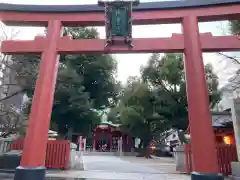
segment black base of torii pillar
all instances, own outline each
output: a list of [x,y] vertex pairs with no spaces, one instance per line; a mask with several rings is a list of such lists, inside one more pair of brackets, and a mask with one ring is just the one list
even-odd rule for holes
[[28,168],[18,167],[15,172],[14,180],[45,180],[46,169],[45,167],[33,168]]
[[224,178],[222,174],[205,174],[194,172],[192,172],[191,175],[191,180],[224,180]]

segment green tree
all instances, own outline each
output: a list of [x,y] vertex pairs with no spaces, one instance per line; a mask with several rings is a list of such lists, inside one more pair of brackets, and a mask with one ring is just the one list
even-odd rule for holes
[[[184,69],[184,63],[182,54],[167,54],[161,57],[157,54],[153,54],[149,60],[148,65],[142,68],[142,76],[143,80],[153,87],[156,91],[157,95],[157,99],[156,112],[162,116],[170,122],[172,128],[177,129],[186,130],[188,126],[188,109],[186,91],[186,85]],[[212,65],[208,64],[205,67],[206,80],[209,94],[209,108],[213,108],[220,100],[221,94],[218,90],[218,77],[213,71]]]
[[[178,130],[186,130],[188,126],[188,109],[186,91],[186,85],[184,69],[183,54],[168,54],[161,56],[158,54],[153,54],[150,58],[146,66],[142,67],[141,72],[141,78],[131,77],[128,82],[126,87],[124,88],[117,107],[111,110],[109,114],[109,120],[117,122],[121,124],[121,129],[132,135],[141,139],[145,147],[154,136],[172,128]],[[210,102],[209,107],[212,108],[220,99],[220,93],[218,90],[218,77],[214,73],[211,64],[206,64],[205,69]]]
[[[113,105],[118,94],[119,87],[119,83],[115,80],[116,66],[117,65],[116,61],[112,56],[103,54],[85,55],[79,55],[75,54],[73,55],[65,55],[60,57],[60,63],[57,80],[54,102],[52,114],[51,127],[59,132],[59,133],[64,135],[68,132],[77,132],[86,135],[89,133],[94,126],[100,122],[101,111]],[[73,39],[95,39],[99,38],[96,29],[92,28],[64,28],[64,35],[71,35]],[[32,98],[34,90],[34,86],[28,86],[28,97]],[[35,73],[33,79],[37,79]],[[25,73],[29,70],[23,70]],[[32,68],[30,71],[34,71]]]
[[232,20],[234,21],[230,21],[230,32],[233,34],[239,35],[240,33],[240,20]]
[[134,137],[137,137],[141,139],[141,145],[146,149],[149,143],[157,132],[162,131],[162,128],[166,127],[165,119],[158,115],[155,111],[156,107],[155,106],[155,94],[148,84],[144,82],[139,78],[135,77],[130,77],[126,86],[123,90],[117,107],[112,109],[109,113],[108,120],[116,123],[120,125],[120,129],[124,132],[129,134]]
[[[111,105],[111,104],[118,94],[119,83],[116,81],[115,76],[117,64],[116,60],[112,56],[104,54],[100,54],[90,55],[68,55],[62,58],[61,61],[62,63],[67,64],[71,66],[75,69],[77,74],[84,77],[82,82],[84,87],[85,87],[87,92],[89,92],[90,98],[94,101],[93,105],[95,109],[104,109]],[[73,39],[98,39],[99,37],[96,29],[92,28],[65,28],[65,34],[71,35]]]

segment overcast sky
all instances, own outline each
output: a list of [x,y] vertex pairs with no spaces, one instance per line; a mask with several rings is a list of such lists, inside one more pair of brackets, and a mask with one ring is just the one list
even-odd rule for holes
[[[139,75],[139,70],[142,65],[146,64],[150,54],[114,54],[118,62],[118,79],[125,83],[128,76],[132,76]],[[171,24],[169,25],[160,25],[138,26],[133,26],[133,37],[137,38],[152,37],[170,37],[172,33],[181,33],[181,24]],[[218,75],[220,79],[221,84],[225,84],[227,79],[234,69],[232,65],[223,58],[215,53],[206,53],[203,55],[204,59],[204,63],[211,63],[214,65],[215,71]],[[62,5],[66,4],[96,4],[98,0],[20,0],[0,0],[0,2],[8,3],[21,4],[43,4],[47,5],[56,4]],[[199,26],[200,32],[212,32],[216,36],[222,35],[227,33],[228,31],[226,22],[210,22],[206,23],[200,23]],[[33,39],[35,35],[42,34],[44,29],[40,27],[19,27],[20,32],[16,38],[17,39]],[[98,29],[101,38],[105,38],[104,27],[99,27]],[[149,2],[152,0],[141,0],[141,2]],[[10,29],[7,30],[10,32]]]

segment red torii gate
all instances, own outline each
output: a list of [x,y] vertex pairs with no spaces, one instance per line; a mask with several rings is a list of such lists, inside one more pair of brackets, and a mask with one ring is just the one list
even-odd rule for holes
[[[0,20],[7,25],[40,25],[47,26],[48,33],[47,37],[36,37],[35,40],[27,41],[5,41],[2,43],[1,52],[9,54],[20,53],[36,53],[41,54],[41,60],[40,69],[36,85],[31,112],[29,119],[29,125],[25,139],[24,150],[22,156],[21,165],[16,171],[15,180],[43,180],[45,175],[45,170],[44,165],[48,131],[52,108],[53,99],[60,54],[79,53],[132,53],[141,52],[148,53],[157,52],[161,53],[178,52],[184,52],[185,56],[185,66],[187,85],[187,94],[189,109],[189,121],[191,129],[191,140],[194,165],[194,171],[204,174],[215,174],[217,180],[222,178],[216,174],[219,172],[210,112],[205,77],[202,52],[231,51],[235,51],[240,49],[240,41],[234,36],[223,36],[213,37],[211,33],[199,34],[198,22],[219,20],[236,19],[240,17],[240,1],[238,0],[233,3],[223,3],[225,0],[219,0],[220,5],[212,3],[192,5],[187,4],[191,1],[187,1],[181,5],[171,7],[178,7],[179,9],[171,9],[167,6],[162,7],[161,2],[155,3],[148,3],[144,3],[148,7],[141,6],[133,12],[134,25],[147,24],[172,23],[182,23],[183,34],[174,34],[169,38],[141,38],[133,40],[134,49],[130,49],[122,47],[109,47],[105,48],[105,40],[73,40],[69,37],[62,37],[62,26],[97,26],[104,25],[105,18],[103,10],[94,5],[88,6],[63,6],[33,6],[0,4]],[[209,177],[205,176],[199,176],[195,174],[191,177],[197,176],[205,179]],[[175,4],[180,2],[173,1]],[[201,5],[198,9],[195,7]]]

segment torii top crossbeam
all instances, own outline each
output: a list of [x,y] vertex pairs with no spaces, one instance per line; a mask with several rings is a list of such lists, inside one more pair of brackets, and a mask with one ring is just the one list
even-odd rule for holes
[[[133,9],[133,24],[137,25],[140,24],[177,23],[182,22],[183,17],[193,14],[198,18],[198,21],[208,21],[232,19],[239,19],[240,15],[240,0],[200,0],[189,0],[185,1],[178,1],[158,2],[142,3]],[[7,25],[40,25],[47,26],[48,22],[52,20],[58,20],[62,22],[64,26],[93,26],[104,25],[105,18],[104,15],[104,8],[94,5],[27,5],[5,4],[0,4],[0,20]],[[133,39],[134,48],[130,50],[125,47],[120,47],[104,48],[105,40],[74,40],[64,37],[59,37],[57,48],[58,53],[96,53],[100,52],[111,53],[122,53],[126,52],[130,53],[143,52],[147,53],[156,52],[183,52],[184,46],[184,37],[180,34],[175,34],[169,38],[147,38]],[[232,36],[213,37],[211,34],[201,35],[202,50],[206,52],[227,51],[236,51],[240,49],[239,40]],[[35,53],[40,53],[47,42],[42,38],[38,38],[33,41],[5,41],[2,45],[1,51],[5,53],[24,53],[28,52]],[[154,45],[158,43],[158,47]]]
[[[227,20],[232,18],[237,19],[239,18],[240,0],[187,0],[183,1],[172,1],[140,3],[137,7],[133,7],[133,17],[135,25],[149,24],[168,23],[174,23],[181,22],[181,18],[192,13],[198,17],[199,22],[204,21]],[[25,23],[40,25],[38,24],[44,24],[46,25],[48,21],[52,19],[56,20],[57,19],[62,21],[65,26],[93,26],[104,25],[104,8],[100,7],[96,5],[24,5],[8,4],[0,3],[0,19],[6,23],[13,24],[17,22],[21,22],[22,26]]]
[[105,48],[105,40],[93,40],[87,39],[73,40],[69,37],[61,37],[62,26],[95,26],[104,25],[105,21],[104,13],[104,9],[96,5],[62,6],[41,6],[0,4],[0,20],[6,24],[15,25],[39,25],[48,26],[48,33],[47,37],[37,37],[31,41],[4,41],[0,50],[4,53],[41,53],[41,60],[39,74],[35,90],[31,111],[29,118],[29,124],[27,134],[25,138],[24,149],[21,161],[21,167],[16,170],[15,180],[31,180],[38,175],[40,180],[44,180],[45,172],[44,166],[47,141],[47,135],[52,109],[53,99],[59,62],[59,54],[67,53],[69,54],[76,53],[80,54],[85,53],[104,53],[163,52],[184,52],[185,56],[184,60],[188,108],[189,119],[191,131],[191,142],[194,171],[202,173],[191,179],[205,179],[209,175],[212,180],[212,174],[216,175],[214,179],[224,179],[217,176],[219,170],[214,137],[212,130],[212,124],[209,106],[202,53],[203,52],[229,51],[240,50],[240,41],[234,36],[221,36],[213,37],[211,33],[199,34],[198,21],[208,21],[234,19],[240,19],[240,0],[188,0],[182,1],[142,3],[132,11],[133,24],[182,23],[183,34],[174,34],[169,38],[151,38],[133,39],[133,48],[114,46]]

